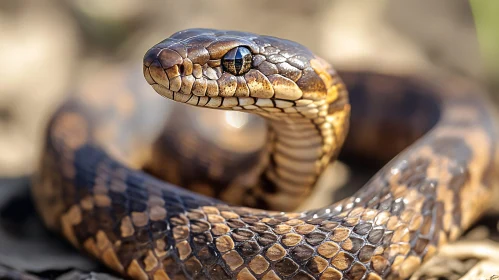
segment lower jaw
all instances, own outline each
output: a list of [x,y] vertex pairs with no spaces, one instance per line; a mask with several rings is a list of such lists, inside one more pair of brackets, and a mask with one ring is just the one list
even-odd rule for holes
[[161,85],[156,84],[151,87],[153,87],[157,93],[166,98],[178,102],[196,106],[200,107],[204,107],[224,109],[231,109],[236,110],[251,109],[249,108],[244,108],[241,106],[241,102],[245,104],[255,104],[255,98],[249,97],[232,97],[210,96],[200,96],[190,93],[176,92],[172,91]]

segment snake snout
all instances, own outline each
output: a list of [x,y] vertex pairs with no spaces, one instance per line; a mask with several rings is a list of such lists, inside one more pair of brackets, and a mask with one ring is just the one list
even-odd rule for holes
[[[184,59],[176,52],[169,49],[161,48],[153,48],[148,51],[144,57],[144,62],[143,67],[144,75],[149,84],[161,95],[174,100],[173,94],[186,89],[182,87],[182,80],[186,76],[186,68]],[[185,94],[189,94],[189,92],[185,92]]]

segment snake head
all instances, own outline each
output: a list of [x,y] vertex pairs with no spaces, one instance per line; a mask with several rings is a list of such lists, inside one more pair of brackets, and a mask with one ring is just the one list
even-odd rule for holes
[[295,42],[268,36],[264,36],[243,32],[206,29],[188,29],[174,34],[151,48],[144,57],[144,75],[149,84],[161,95],[173,100],[197,106],[226,109],[243,110],[255,110],[263,113],[274,112],[298,112],[296,107],[328,104],[346,95],[343,84],[329,64],[316,56],[305,47]]

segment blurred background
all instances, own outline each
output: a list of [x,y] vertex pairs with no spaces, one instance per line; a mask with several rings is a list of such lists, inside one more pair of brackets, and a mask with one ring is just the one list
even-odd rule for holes
[[[123,0],[106,1],[96,0],[40,1],[36,0],[1,0],[0,5],[0,176],[2,184],[12,186],[16,197],[25,202],[22,194],[17,197],[17,190],[27,183],[38,162],[42,136],[49,116],[66,95],[79,90],[104,92],[128,89],[132,82],[134,89],[146,90],[155,94],[141,77],[142,57],[148,48],[178,30],[195,27],[243,30],[290,39],[305,45],[340,69],[367,69],[385,72],[415,74],[436,71],[444,71],[469,78],[483,85],[493,96],[499,89],[499,21],[497,16],[499,2],[492,0],[359,0],[286,0],[278,1],[210,0],[192,1],[154,0],[145,1]],[[31,250],[31,245],[19,246],[19,239],[0,233],[0,262],[22,269],[37,271],[66,268],[95,269],[95,264],[74,256],[74,252],[67,248],[52,251],[37,238],[34,242],[45,253],[50,251],[56,261],[32,262],[25,255],[41,256]],[[461,275],[477,262],[465,265],[459,259],[454,266],[445,271],[447,279]],[[479,239],[490,235],[481,231],[472,238]]]

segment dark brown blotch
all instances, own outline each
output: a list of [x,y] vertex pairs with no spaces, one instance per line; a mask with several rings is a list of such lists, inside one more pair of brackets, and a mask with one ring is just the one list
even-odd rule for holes
[[270,245],[276,242],[277,240],[277,235],[274,234],[269,232],[268,232],[261,234],[258,238],[258,243],[264,246]]
[[295,273],[299,268],[298,264],[295,263],[292,259],[288,258],[284,258],[284,259],[280,261],[275,264],[275,268],[276,272],[282,276],[286,277],[291,275]]
[[147,226],[138,228],[135,229],[135,233],[134,235],[139,244],[147,244],[151,241],[150,238],[149,231],[149,227]]
[[227,220],[227,225],[232,228],[243,228],[247,225],[244,222],[238,219],[231,219]]
[[247,241],[253,238],[254,234],[252,231],[245,229],[234,229],[232,233],[232,238],[236,241]]
[[305,238],[306,242],[314,246],[318,245],[323,242],[326,237],[326,236],[324,233],[320,232],[313,232],[306,235],[305,234]]
[[245,257],[249,257],[254,256],[260,253],[261,248],[258,244],[258,243],[252,240],[250,241],[245,242],[238,246],[238,249],[241,255],[242,255]]
[[292,249],[290,252],[291,255],[296,261],[301,262],[305,261],[312,257],[314,253],[314,249],[310,246],[305,244],[300,244]]
[[387,247],[392,243],[391,240],[393,236],[393,232],[387,232],[389,233],[385,233],[385,235],[383,237],[381,244],[382,246]]
[[199,259],[203,264],[204,265],[211,265],[217,262],[218,258],[218,253],[213,249],[207,246],[203,246],[197,253],[197,255]]
[[184,266],[186,271],[189,275],[191,277],[195,277],[199,275],[202,271],[202,265],[199,260],[195,257],[191,257],[186,261],[184,262]]
[[210,277],[213,279],[219,279],[223,280],[227,279],[227,280],[231,279],[230,275],[219,265],[215,265],[214,267],[209,270]]
[[314,219],[310,219],[306,221],[306,223],[314,225],[321,225],[324,221],[324,219],[322,218],[312,218]]
[[358,254],[358,257],[359,261],[363,262],[367,262],[370,261],[375,249],[375,247],[370,245],[365,245],[365,246],[361,248]]
[[375,245],[379,243],[383,237],[384,233],[384,229],[380,228],[376,228],[371,231],[368,236],[367,239],[371,244],[375,244]]
[[366,235],[372,228],[372,224],[370,223],[360,223],[353,228],[353,232],[354,232],[359,235]]
[[149,226],[153,237],[153,239],[158,239],[158,238],[163,236],[166,235],[166,230],[167,232],[168,227],[167,223],[164,221],[152,221]]
[[256,223],[251,227],[250,228],[251,230],[258,233],[263,233],[268,231],[271,229],[268,226],[263,223]]

